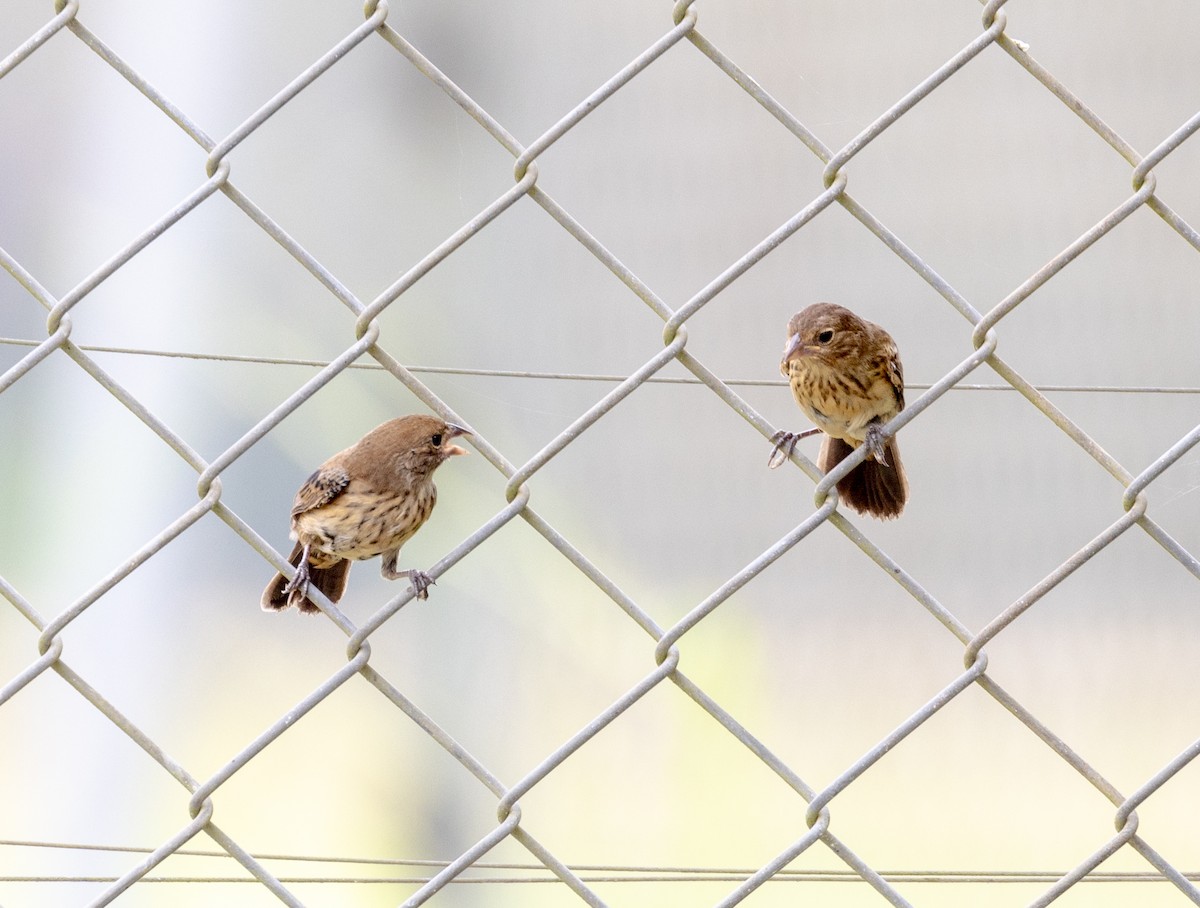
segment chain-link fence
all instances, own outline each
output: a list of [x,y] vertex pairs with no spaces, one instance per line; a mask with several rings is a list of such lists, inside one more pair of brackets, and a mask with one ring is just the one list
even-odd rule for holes
[[[207,157],[161,217],[118,190],[138,228],[127,240],[84,226],[89,239],[46,253],[19,219],[57,189],[32,179],[39,129],[21,120],[5,144],[13,201],[0,243],[8,284],[0,393],[6,446],[0,717],[5,743],[0,899],[4,905],[143,903],[432,904],[1019,904],[1200,904],[1189,768],[1199,750],[1196,671],[1186,662],[1200,570],[1194,524],[1178,509],[1151,516],[1156,487],[1190,508],[1187,459],[1200,437],[1195,418],[1195,292],[1163,290],[1146,273],[1157,269],[1195,288],[1195,177],[1181,172],[1179,195],[1155,175],[1193,147],[1200,113],[1155,134],[1142,155],[1008,30],[1007,5],[988,2],[976,31],[950,47],[946,28],[966,30],[962,6],[908,25],[935,37],[916,47],[879,22],[881,55],[853,65],[893,99],[879,115],[849,125],[808,116],[773,63],[849,37],[795,10],[714,8],[710,33],[704,2],[640,8],[620,39],[589,55],[602,24],[573,9],[488,11],[397,8],[382,0],[317,52],[264,31],[213,45],[257,61],[284,44],[287,85],[217,135],[202,125],[203,85],[178,98],[106,35],[83,2],[63,2],[3,51],[0,103],[14,104],[70,62],[132,106],[157,141],[191,140]],[[256,598],[279,557],[291,494],[311,468],[382,419],[421,408],[472,428],[478,458],[442,469],[439,514],[401,556],[441,580],[428,603],[410,608],[408,584],[375,589],[363,564],[329,620],[259,614]],[[788,316],[880,255],[873,300],[836,298],[890,329],[905,355],[909,405],[887,428],[904,433],[914,504],[889,525],[845,515],[801,445],[793,460],[809,479],[766,474],[771,435],[803,423],[775,369]],[[1067,204],[1040,187],[1041,211],[971,197],[949,144],[921,148],[912,171],[900,160],[930,123],[888,146],[926,101],[961,89],[967,108],[990,103],[973,79],[984,68],[1019,100],[1122,168],[1129,187],[1080,188],[1088,216],[1065,243],[1023,250],[1047,263],[1013,280],[995,236],[966,268],[924,252],[971,206],[1015,234]],[[711,98],[769,135],[778,170],[759,174],[752,128],[720,117],[710,128],[750,165],[696,191],[710,231],[742,245],[722,261],[691,253],[664,211],[691,191],[668,173],[712,149],[672,143],[669,119],[657,160],[638,145],[637,120],[592,158],[587,151],[619,130],[605,110],[673,65],[669,108],[698,119]],[[1020,321],[1060,272],[1082,273],[1106,256],[1092,246],[1124,233],[1135,301],[1088,300],[1050,324]],[[554,123],[523,144],[503,113],[516,89],[490,69],[509,48],[571,67],[561,79],[515,86],[552,99],[591,78]],[[157,266],[181,281],[134,315],[121,315],[122,275],[192,224],[201,242],[221,201],[230,247],[193,267],[178,249]],[[325,142],[369,171],[393,152],[411,196],[381,217],[411,230],[402,240],[362,226],[362,185],[305,159]],[[640,251],[580,182],[614,194],[629,161],[671,191],[633,213],[662,246]],[[386,138],[365,123],[312,123],[303,99],[324,89],[334,99],[374,94],[367,121],[396,120]],[[241,371],[209,388],[168,394],[158,371],[166,361]],[[1197,63],[1162,53],[1127,66],[1163,69],[1194,111]],[[264,235],[296,263],[283,288],[253,284]],[[504,299],[549,273],[541,257],[565,259],[566,277],[541,289],[536,320]],[[249,286],[240,302],[210,300],[199,272],[228,264]],[[954,739],[968,708],[1015,717],[995,739]],[[480,248],[527,265],[526,281],[469,296],[493,281]],[[375,272],[344,251],[320,252],[328,237],[303,217],[361,237]],[[787,213],[763,229],[736,206],[747,185]],[[154,310],[165,332],[248,351],[215,355],[153,342]],[[1170,639],[1149,650],[1128,626],[1091,636],[1140,593],[1129,619]],[[1142,691],[1127,666],[1142,657],[1180,680]],[[295,112],[313,147],[278,142],[271,123]],[[318,338],[334,355],[282,358],[274,342]],[[696,826],[693,865],[643,840],[682,839]],[[436,132],[441,154],[395,147],[396,135]],[[964,152],[978,171],[1004,169],[1005,147]],[[1098,399],[1130,401],[1160,428],[1092,406]],[[776,254],[809,235],[812,275]],[[19,800],[22,791],[64,790],[64,803],[43,808]],[[1034,794],[1004,819],[986,812],[1018,788]],[[110,789],[104,755],[112,745],[131,766]],[[182,47],[143,9],[149,44]],[[647,555],[647,574],[630,568],[614,535]],[[1079,573],[1096,579],[1077,599],[1053,599]],[[92,255],[104,264],[68,282],[59,271]],[[421,181],[441,166],[451,173],[446,199]],[[433,52],[475,34],[477,55]],[[1016,619],[1039,612],[1053,620],[1023,636]],[[513,383],[556,389],[514,404]],[[270,183],[294,153],[304,175]],[[143,798],[156,802],[152,823],[128,816]],[[348,850],[325,844],[347,827],[360,827]],[[997,562],[959,560],[956,539]],[[64,447],[92,465],[73,480]],[[37,303],[48,313],[44,338],[30,328]],[[971,292],[986,270],[1004,292]],[[935,132],[970,144],[969,124]],[[238,180],[241,155],[263,200]],[[740,350],[760,377],[738,380]],[[561,198],[542,174],[566,171]],[[846,233],[820,235],[837,211]],[[916,170],[948,185],[931,195]],[[214,408],[231,438],[202,420]],[[1068,182],[1070,155],[1048,180]],[[118,152],[141,154],[137,133]]]

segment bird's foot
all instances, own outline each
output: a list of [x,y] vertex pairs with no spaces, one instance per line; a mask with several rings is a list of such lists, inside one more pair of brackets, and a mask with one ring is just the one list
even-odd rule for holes
[[872,424],[867,427],[864,443],[867,447],[871,457],[877,462],[884,466],[890,466],[886,457],[885,438],[877,424]]
[[782,431],[776,432],[771,438],[774,446],[768,462],[769,469],[775,469],[791,456],[798,441],[822,431],[816,427],[797,433]]
[[292,578],[284,588],[281,595],[286,600],[287,606],[300,606],[307,598],[311,578],[307,556],[309,552],[306,548]]
[[428,588],[436,583],[429,575],[422,571],[416,569],[412,569],[402,573],[407,575],[412,585],[416,599],[425,600],[428,598]]

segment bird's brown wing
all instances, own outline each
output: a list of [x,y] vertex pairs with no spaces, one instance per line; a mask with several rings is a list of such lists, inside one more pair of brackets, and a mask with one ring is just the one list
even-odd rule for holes
[[887,379],[893,388],[898,406],[898,411],[905,408],[903,369],[898,353],[894,353],[887,359]]
[[334,499],[346,489],[350,481],[349,473],[343,467],[322,467],[313,473],[305,482],[297,493],[290,513],[293,518],[301,514],[323,506]]

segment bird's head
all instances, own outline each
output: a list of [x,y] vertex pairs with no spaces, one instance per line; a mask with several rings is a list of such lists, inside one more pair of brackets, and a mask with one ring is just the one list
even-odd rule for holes
[[781,373],[786,376],[790,374],[791,363],[814,362],[830,365],[845,357],[853,357],[859,352],[868,336],[867,323],[846,308],[831,303],[815,303],[796,314],[789,321],[785,348],[780,365]]
[[452,442],[456,438],[473,434],[468,430],[433,416],[420,414],[402,417],[388,421],[375,429],[363,441],[387,451],[396,467],[418,474],[429,474],[449,457],[467,454],[467,450]]

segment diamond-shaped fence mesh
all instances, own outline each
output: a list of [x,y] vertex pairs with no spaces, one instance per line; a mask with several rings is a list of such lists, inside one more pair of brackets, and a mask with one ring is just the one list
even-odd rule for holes
[[[0,577],[0,904],[821,905],[1200,904],[1195,755],[1200,752],[1196,408],[1200,234],[1197,230],[1195,10],[1108,6],[779,4],[473,5],[324,4],[293,8],[115,5],[10,3],[0,66],[3,304]],[[438,513],[400,557],[440,581],[425,604],[360,564],[344,601],[314,619],[258,611],[260,587],[281,565],[290,496],[311,468],[387,417],[427,409],[472,428],[476,456],[441,469]],[[842,302],[891,331],[904,356],[909,406],[888,426],[904,439],[913,500],[900,519],[883,524],[843,511],[802,443],[789,470],[766,471],[773,433],[804,424],[776,370],[788,316],[818,298]]]

